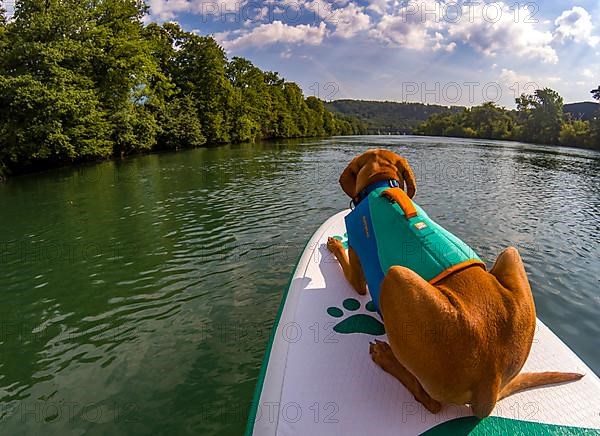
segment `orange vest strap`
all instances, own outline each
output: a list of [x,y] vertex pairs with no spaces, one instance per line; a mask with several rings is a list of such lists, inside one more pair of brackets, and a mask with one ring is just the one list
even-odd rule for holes
[[404,213],[407,219],[413,218],[418,215],[417,211],[412,201],[404,191],[403,189],[399,188],[390,188],[386,190],[380,195],[384,196],[390,200],[394,201],[400,206]]

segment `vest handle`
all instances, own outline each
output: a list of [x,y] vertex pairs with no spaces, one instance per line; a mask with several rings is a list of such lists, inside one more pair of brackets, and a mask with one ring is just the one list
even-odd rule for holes
[[418,215],[417,211],[412,201],[404,191],[403,189],[399,188],[389,188],[382,192],[380,196],[384,196],[391,201],[396,202],[400,206],[404,213],[407,219],[415,217]]

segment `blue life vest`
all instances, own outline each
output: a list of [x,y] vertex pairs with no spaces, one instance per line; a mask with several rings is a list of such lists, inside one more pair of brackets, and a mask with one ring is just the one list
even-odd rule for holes
[[381,284],[390,267],[401,266],[411,269],[431,284],[435,284],[450,274],[475,264],[482,266],[485,270],[485,265],[475,252],[464,242],[431,219],[418,205],[411,200],[402,189],[391,184],[380,182],[369,189],[354,209],[345,219],[348,236],[348,244],[358,255],[373,302],[378,310]]

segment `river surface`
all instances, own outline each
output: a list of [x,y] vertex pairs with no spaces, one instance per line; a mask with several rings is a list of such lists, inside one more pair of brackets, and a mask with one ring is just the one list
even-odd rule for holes
[[336,180],[352,157],[369,148],[385,146],[409,158],[418,180],[417,202],[436,220],[468,242],[490,266],[498,253],[510,244],[519,248],[530,277],[539,317],[579,354],[596,373],[600,373],[600,152],[502,142],[388,136],[339,138],[235,146],[150,155],[17,177],[0,186],[0,433],[57,435],[102,434],[240,434],[243,430],[262,358],[282,293],[305,242],[324,220],[349,204]]

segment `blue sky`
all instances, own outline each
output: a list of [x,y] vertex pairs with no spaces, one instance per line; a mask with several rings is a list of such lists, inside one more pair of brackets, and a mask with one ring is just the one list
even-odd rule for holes
[[308,95],[317,95],[324,99],[352,98],[471,105],[490,100],[513,108],[515,95],[541,87],[550,87],[560,92],[567,102],[591,100],[590,90],[600,85],[600,23],[600,4],[597,0],[538,2],[506,2],[413,0],[409,1],[385,0],[146,0],[150,8],[149,21],[177,21],[187,30],[214,35],[231,56],[244,56],[263,69],[277,71],[287,79],[297,82]]

